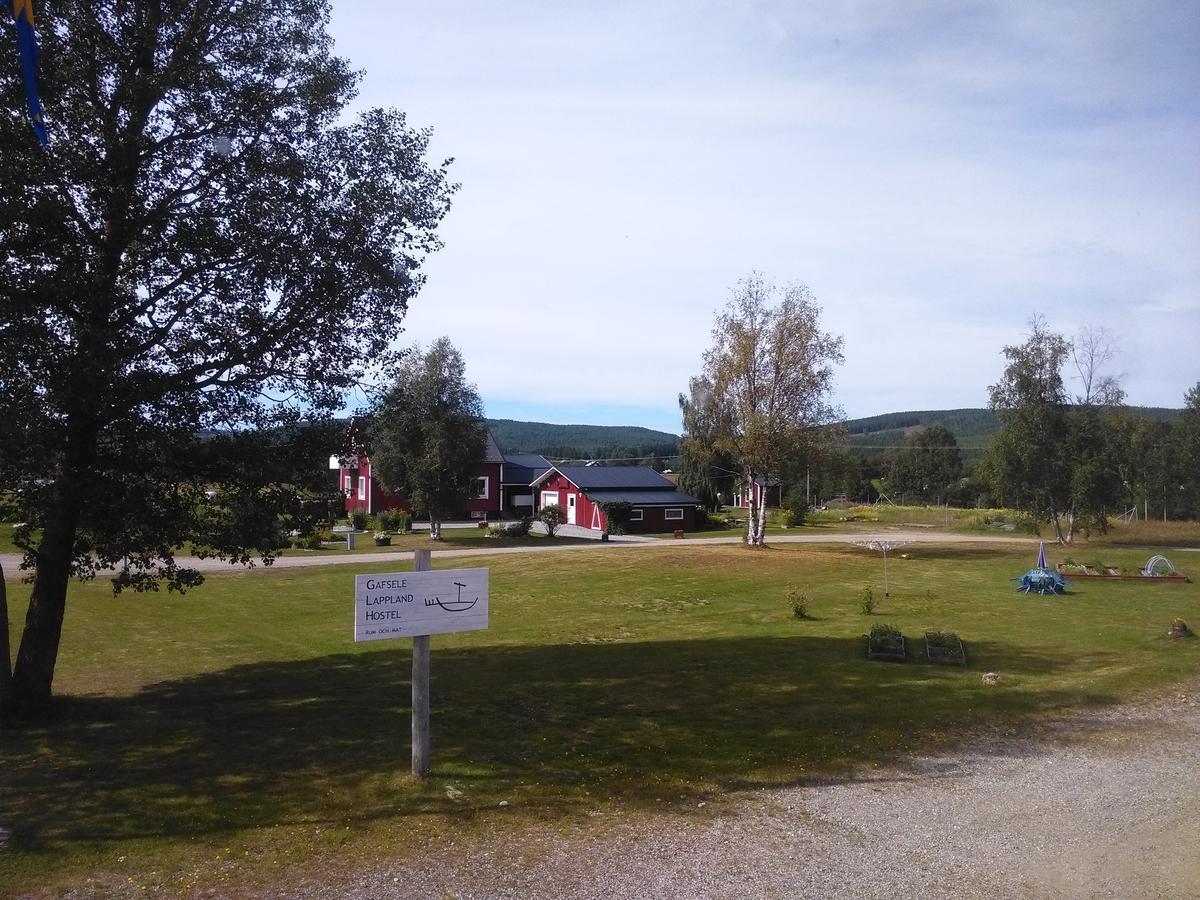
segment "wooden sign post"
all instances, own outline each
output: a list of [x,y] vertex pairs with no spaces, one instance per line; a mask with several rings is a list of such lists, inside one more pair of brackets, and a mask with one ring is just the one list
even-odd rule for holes
[[[411,687],[411,770],[413,775],[419,778],[428,777],[430,770],[430,696],[429,692],[430,674],[430,636],[426,634],[413,636]],[[414,572],[432,571],[431,551],[427,549],[414,550]]]
[[487,568],[432,570],[430,550],[415,550],[413,572],[355,576],[355,641],[376,640],[412,636],[412,678],[411,769],[414,776],[424,778],[430,774],[430,635],[488,628],[488,572]]

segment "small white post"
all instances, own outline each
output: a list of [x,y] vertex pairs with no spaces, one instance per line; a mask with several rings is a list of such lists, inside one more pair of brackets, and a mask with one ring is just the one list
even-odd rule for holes
[[[430,635],[418,635],[413,637],[412,672],[411,771],[414,776],[422,779],[428,777],[430,770],[430,694],[429,690],[430,674]],[[426,549],[414,550],[414,571],[431,571],[431,552]]]

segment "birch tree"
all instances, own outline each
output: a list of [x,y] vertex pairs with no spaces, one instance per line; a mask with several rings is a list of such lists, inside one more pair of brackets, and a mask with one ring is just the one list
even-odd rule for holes
[[475,480],[486,453],[486,439],[482,403],[474,385],[467,381],[463,357],[447,337],[437,339],[426,353],[415,347],[399,367],[392,385],[376,404],[371,440],[371,455],[385,489],[408,496],[417,511],[429,515],[431,540],[441,540],[442,518],[462,509],[474,495]]
[[[781,473],[791,458],[804,453],[841,414],[830,402],[834,363],[842,363],[843,338],[825,333],[820,327],[820,307],[807,286],[794,283],[781,288],[767,281],[760,273],[751,273],[734,288],[729,303],[715,318],[710,349],[705,352],[702,379],[707,389],[692,397],[708,406],[702,418],[713,425],[715,448],[733,458],[746,486]],[[765,544],[766,507],[752,493],[745,541],[753,547]]]

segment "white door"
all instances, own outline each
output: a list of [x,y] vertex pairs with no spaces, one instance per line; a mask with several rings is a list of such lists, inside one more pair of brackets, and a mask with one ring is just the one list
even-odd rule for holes
[[567,496],[567,523],[572,525],[576,524],[576,495],[570,492]]

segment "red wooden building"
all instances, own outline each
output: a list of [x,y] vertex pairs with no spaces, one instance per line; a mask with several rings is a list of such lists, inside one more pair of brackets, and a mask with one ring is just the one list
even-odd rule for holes
[[779,479],[756,476],[749,488],[744,483],[740,483],[737,488],[734,499],[734,506],[741,508],[750,507],[752,498],[756,506],[765,498],[767,507],[782,507],[782,483]]
[[632,532],[661,532],[694,529],[696,510],[701,501],[678,490],[675,484],[652,469],[644,466],[553,466],[533,482],[538,510],[553,504],[560,505],[564,523],[602,531],[607,530],[607,519],[602,504],[613,502],[628,502],[634,509],[627,529]]
[[[533,500],[530,483],[551,467],[544,457],[533,454],[516,454],[506,457],[501,451],[489,432],[487,436],[485,461],[480,464],[475,483],[475,493],[464,509],[455,511],[446,518],[496,519],[533,514]],[[330,468],[338,470],[338,485],[345,497],[346,513],[359,509],[373,515],[386,510],[397,509],[411,511],[411,504],[407,498],[384,489],[373,471],[369,455],[362,443],[355,440],[356,429],[351,425],[350,444],[358,449],[345,455],[330,457]]]

